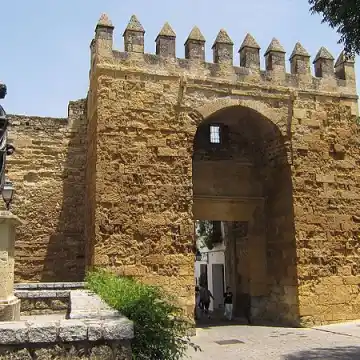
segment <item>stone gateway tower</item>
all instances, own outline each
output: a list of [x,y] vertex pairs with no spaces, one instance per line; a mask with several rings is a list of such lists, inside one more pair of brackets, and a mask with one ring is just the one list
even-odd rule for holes
[[[176,34],[167,22],[156,38],[156,54],[144,54],[145,30],[136,17],[132,17],[123,34],[124,52],[113,49],[114,26],[106,15],[101,15],[91,45],[90,85],[87,98],[70,104],[68,120],[13,117],[12,135],[19,154],[10,160],[10,178],[14,181],[26,179],[24,188],[19,191],[16,211],[35,225],[20,230],[17,254],[17,279],[31,281],[81,280],[87,267],[97,266],[114,270],[119,274],[137,276],[143,281],[160,285],[177,295],[184,308],[191,314],[194,303],[194,220],[213,220],[226,222],[226,277],[234,292],[236,304],[241,304],[241,294],[250,294],[253,318],[298,325],[321,324],[360,318],[360,193],[358,108],[355,79],[354,61],[341,54],[336,62],[325,48],[320,49],[314,60],[314,77],[311,71],[310,56],[300,43],[296,44],[290,58],[291,73],[286,73],[286,53],[279,40],[273,39],[264,54],[266,69],[260,69],[261,48],[249,33],[239,49],[240,60],[233,60],[234,44],[224,29],[220,30],[212,46],[213,63],[205,62],[205,38],[195,26],[185,43],[185,58],[176,57]],[[35,147],[47,169],[31,171],[20,149],[26,145]],[[27,191],[29,185],[34,187],[47,213],[35,210]],[[24,249],[31,250],[35,257],[26,256]]]

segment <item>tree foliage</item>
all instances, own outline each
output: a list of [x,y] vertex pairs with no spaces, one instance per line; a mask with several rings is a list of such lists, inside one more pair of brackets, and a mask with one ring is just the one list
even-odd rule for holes
[[134,338],[132,342],[133,360],[178,360],[183,359],[189,346],[197,350],[201,350],[198,346],[192,343],[187,335],[191,325],[188,320],[184,317],[183,310],[176,305],[176,299],[172,297],[159,287],[144,284],[130,277],[120,277],[105,271],[98,270],[88,274],[86,279],[89,289],[96,293],[109,305],[134,322]]
[[222,242],[221,227],[221,223],[220,221],[216,221],[200,220],[198,223],[198,235],[202,238],[203,242],[203,243],[209,250],[213,249],[215,244],[220,243]]
[[327,23],[340,34],[340,38],[339,43],[343,43],[345,52],[348,56],[352,56],[356,54],[360,54],[360,0],[309,0],[311,7],[311,12],[319,14],[322,16],[322,22]]

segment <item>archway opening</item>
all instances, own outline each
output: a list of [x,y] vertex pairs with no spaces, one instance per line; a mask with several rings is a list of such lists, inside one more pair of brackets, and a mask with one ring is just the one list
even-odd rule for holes
[[[269,321],[286,324],[297,325],[298,313],[296,255],[291,172],[284,137],[277,126],[259,113],[249,108],[238,106],[234,106],[217,111],[199,124],[194,138],[192,163],[193,199],[193,214],[196,226],[198,255],[195,267],[195,276],[198,284],[206,277],[206,285],[215,297],[210,309],[223,315],[223,293],[226,287],[230,286],[233,296],[234,317],[239,318],[251,314],[252,321],[259,322]],[[211,224],[220,230],[220,234],[210,247],[203,243],[204,238],[199,232],[199,225],[206,223]]]

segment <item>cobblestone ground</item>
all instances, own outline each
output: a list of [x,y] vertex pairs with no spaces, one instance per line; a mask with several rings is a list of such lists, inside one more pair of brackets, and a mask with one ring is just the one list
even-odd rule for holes
[[273,327],[247,326],[248,325],[210,327],[197,330],[197,336],[192,339],[204,351],[195,353],[190,349],[189,354],[189,359],[196,360],[208,360],[212,359],[221,360],[253,360],[331,360],[360,360],[360,322],[352,322],[352,323],[332,325],[308,329],[300,329]]

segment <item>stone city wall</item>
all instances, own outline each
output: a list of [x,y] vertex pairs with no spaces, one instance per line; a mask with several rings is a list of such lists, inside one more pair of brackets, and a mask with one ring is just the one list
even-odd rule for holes
[[[113,24],[103,15],[97,25],[91,48],[90,85],[88,99],[70,103],[68,120],[12,116],[10,134],[17,151],[9,159],[8,172],[17,189],[13,207],[15,214],[28,222],[19,228],[16,249],[16,281],[75,281],[83,279],[85,263],[106,267],[121,274],[138,276],[144,281],[161,285],[177,296],[189,314],[193,312],[194,264],[192,162],[194,137],[199,125],[227,108],[247,109],[262,139],[268,139],[264,153],[273,164],[262,174],[269,179],[267,205],[267,261],[269,292],[263,309],[292,322],[301,320],[303,324],[333,322],[360,317],[358,299],[360,258],[357,250],[359,213],[358,148],[357,101],[354,62],[341,54],[336,61],[324,47],[320,49],[314,60],[314,77],[311,71],[310,56],[298,42],[290,57],[290,74],[286,73],[285,52],[278,40],[273,39],[265,53],[265,70],[260,69],[260,45],[248,34],[240,48],[240,66],[234,66],[234,44],[224,30],[220,31],[212,47],[214,63],[205,62],[205,39],[195,26],[185,44],[185,59],[176,58],[176,35],[169,25],[164,26],[156,40],[156,54],[144,54],[144,30],[136,17],[132,18],[124,34],[125,53],[113,49]],[[278,135],[261,133],[260,118],[276,125]],[[287,184],[271,191],[273,184]]]
[[320,97],[314,101],[310,98],[296,103],[292,127],[293,137],[293,180],[294,208],[296,223],[297,255],[297,268],[300,315],[304,324],[327,323],[360,319],[360,254],[359,249],[360,181],[359,162],[360,157],[359,140],[360,128],[356,121],[358,110],[343,98]]
[[[88,139],[97,143],[96,175],[90,179],[96,192],[93,212],[92,259],[94,264],[113,269],[122,274],[138,276],[147,281],[163,285],[178,296],[190,313],[193,305],[193,218],[192,165],[193,141],[198,125],[229,107],[248,108],[256,121],[264,118],[276,125],[283,139],[271,141],[269,151],[274,159],[274,170],[269,170],[270,182],[279,185],[267,200],[268,244],[268,268],[270,301],[266,300],[265,310],[293,323],[308,315],[314,322],[339,321],[345,316],[360,317],[355,297],[344,297],[331,308],[332,320],[316,314],[325,312],[326,300],[311,287],[323,281],[332,283],[350,263],[358,263],[357,255],[340,254],[331,249],[348,230],[325,228],[328,220],[338,223],[341,217],[351,228],[356,223],[349,217],[357,208],[356,167],[345,165],[360,158],[358,152],[352,145],[358,129],[353,120],[357,117],[357,101],[354,62],[341,54],[337,60],[323,47],[314,58],[314,77],[311,72],[310,56],[300,44],[296,45],[290,57],[291,74],[286,73],[285,51],[275,38],[265,52],[265,70],[260,69],[260,45],[248,34],[240,48],[240,66],[234,66],[233,43],[224,30],[220,31],[212,47],[214,63],[205,62],[205,39],[195,27],[185,43],[185,59],[176,58],[176,35],[167,23],[156,39],[156,54],[144,54],[144,29],[134,15],[124,33],[124,52],[113,49],[113,24],[103,15],[97,25],[92,46],[92,67],[90,72],[89,113],[96,129]],[[320,258],[337,264],[336,274],[323,273]],[[336,168],[337,172],[335,185],[325,179]],[[305,305],[316,302],[311,314],[306,314]],[[320,220],[323,231],[321,237],[315,230]],[[327,206],[333,201],[342,203],[336,209]],[[338,154],[344,147],[347,152],[343,160]],[[321,239],[322,249],[310,244]],[[281,172],[275,171],[279,164],[284,167]],[[305,271],[316,268],[311,276]]]
[[15,281],[74,281],[83,280],[85,243],[84,234],[84,204],[85,150],[86,142],[85,134],[86,128],[85,99],[69,103],[69,119],[42,118],[26,116],[10,115],[9,137],[16,149],[15,153],[8,158],[7,170],[9,179],[14,183],[15,193],[12,205],[12,210],[24,223],[18,227],[17,232],[15,255]]

